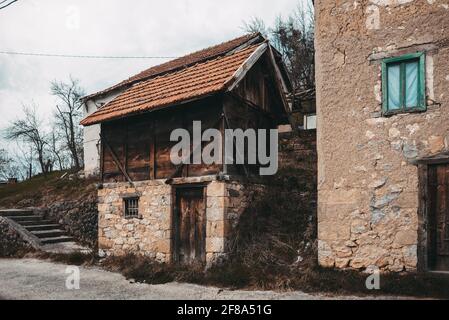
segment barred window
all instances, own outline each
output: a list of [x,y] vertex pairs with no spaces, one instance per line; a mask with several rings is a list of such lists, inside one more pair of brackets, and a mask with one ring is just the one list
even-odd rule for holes
[[124,201],[124,214],[125,218],[135,218],[139,217],[138,204],[139,199],[138,197],[135,197],[131,198],[125,198]]

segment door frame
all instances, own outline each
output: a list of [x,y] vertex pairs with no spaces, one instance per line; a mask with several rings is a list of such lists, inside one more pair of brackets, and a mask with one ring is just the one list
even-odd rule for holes
[[424,272],[435,271],[431,268],[429,258],[431,251],[431,237],[429,237],[430,219],[429,183],[428,178],[428,172],[429,166],[436,165],[449,165],[449,154],[444,154],[436,155],[432,157],[424,158],[417,161],[418,173],[418,245],[417,249],[418,256],[417,267],[418,271]]
[[[172,257],[172,263],[179,264],[178,249],[179,248],[177,245],[179,241],[178,237],[179,233],[178,227],[179,225],[178,220],[177,209],[177,191],[180,189],[203,188],[203,199],[205,211],[205,221],[206,225],[205,227],[207,231],[207,187],[208,183],[189,183],[185,184],[180,184],[172,185],[172,191],[171,198],[172,196],[171,221],[171,225],[172,235],[171,239]],[[201,261],[204,263],[207,261]]]

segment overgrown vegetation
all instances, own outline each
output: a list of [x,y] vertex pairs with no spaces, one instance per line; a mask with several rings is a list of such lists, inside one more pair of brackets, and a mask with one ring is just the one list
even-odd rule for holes
[[65,253],[54,253],[41,251],[37,251],[27,255],[27,257],[41,259],[47,259],[52,261],[66,264],[79,266],[83,265],[86,266],[90,266],[98,264],[99,258],[95,252],[93,251],[90,253],[75,252],[67,254]]
[[284,290],[299,290],[311,293],[329,294],[386,295],[449,298],[449,276],[425,273],[405,274],[390,273],[381,275],[381,290],[367,290],[365,283],[368,274],[357,271],[327,269],[319,267],[316,260],[316,221],[315,184],[305,183],[312,180],[313,170],[306,170],[289,168],[283,170],[269,182],[273,192],[253,199],[251,207],[246,211],[237,227],[231,253],[228,260],[223,264],[204,270],[203,266],[183,266],[158,263],[150,259],[132,254],[120,257],[109,257],[102,261],[101,265],[108,270],[120,272],[128,279],[150,284],[160,284],[174,281],[241,289]]
[[307,0],[305,1],[299,1],[296,9],[287,17],[278,16],[272,27],[267,27],[265,23],[262,19],[255,17],[244,23],[243,28],[246,32],[259,32],[269,39],[274,46],[281,54],[290,76],[295,92],[315,88],[315,76],[314,72],[315,66],[314,58],[315,54],[314,45],[314,25],[315,27],[313,1]]

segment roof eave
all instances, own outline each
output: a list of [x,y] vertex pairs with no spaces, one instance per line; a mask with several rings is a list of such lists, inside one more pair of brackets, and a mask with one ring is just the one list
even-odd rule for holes
[[100,120],[95,120],[89,121],[89,116],[80,121],[80,124],[86,127],[112,121],[126,118],[142,114],[146,114],[165,109],[176,106],[203,99],[216,95],[223,93],[226,89],[224,87],[220,89],[206,94],[205,94],[194,97],[189,99],[178,101],[178,102],[147,109],[143,111],[136,111],[136,112],[108,118]]

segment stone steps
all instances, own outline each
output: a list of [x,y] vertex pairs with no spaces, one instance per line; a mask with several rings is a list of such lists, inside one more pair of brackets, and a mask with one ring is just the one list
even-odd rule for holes
[[66,236],[59,236],[61,237],[57,237],[41,238],[40,241],[44,244],[52,244],[66,242],[70,242],[74,240],[72,237]]
[[61,226],[58,224],[41,224],[39,225],[25,225],[24,227],[29,231],[37,231],[55,229],[57,229]]
[[31,231],[31,233],[35,235],[39,238],[62,237],[61,236],[66,236],[66,232],[64,230],[56,229],[46,229],[48,230]]
[[26,221],[20,221],[20,224],[25,227],[29,226],[33,226],[54,224],[54,222],[50,220],[36,220],[32,221],[28,220]]
[[36,221],[42,221],[43,219],[43,217],[42,216],[34,215],[23,215],[19,216],[5,216],[19,223],[21,222]]
[[9,209],[5,210],[0,210],[0,216],[7,217],[22,216],[26,215],[25,216],[33,215],[33,210],[23,209]]
[[7,210],[0,210],[0,216],[7,218],[16,223],[18,228],[23,228],[24,232],[28,234],[33,240],[42,245],[51,244],[70,242],[74,241],[73,237],[68,236],[67,234],[60,225],[48,219],[44,219],[42,215],[34,214],[33,210],[23,209],[11,209]]

